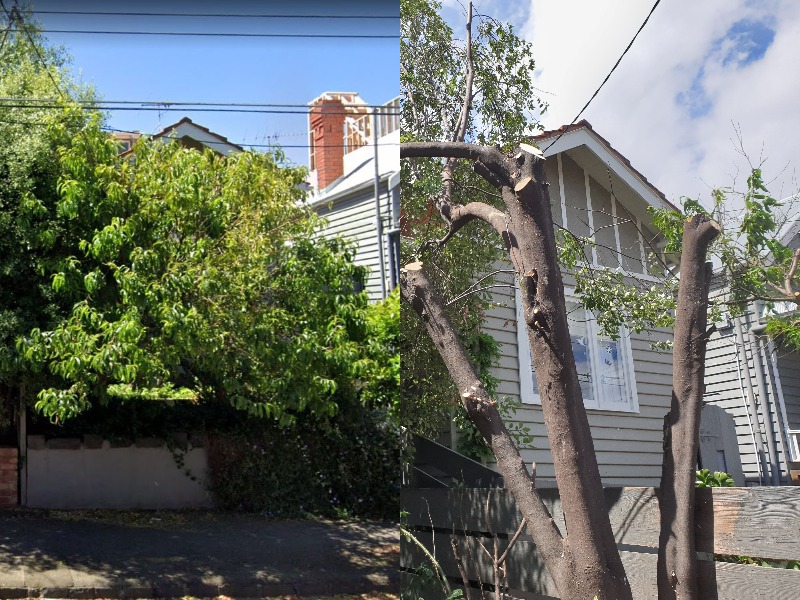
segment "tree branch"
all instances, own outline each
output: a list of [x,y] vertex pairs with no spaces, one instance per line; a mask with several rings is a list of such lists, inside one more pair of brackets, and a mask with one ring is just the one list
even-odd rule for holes
[[560,532],[537,491],[510,433],[505,426],[494,401],[484,389],[478,373],[470,360],[461,340],[445,312],[441,301],[424,273],[423,263],[410,263],[401,271],[400,284],[401,298],[410,305],[422,320],[458,389],[463,391],[461,400],[471,419],[492,449],[503,473],[506,486],[512,493],[523,516],[527,518],[527,528],[542,555],[543,560],[560,589],[566,589],[569,568],[564,562],[564,549]]
[[798,267],[798,263],[800,263],[800,247],[794,251],[791,267],[785,277],[785,289],[787,296],[793,297],[793,292],[791,283],[793,279]]
[[445,303],[445,307],[449,306],[460,300],[469,296],[475,294],[491,289],[504,287],[505,288],[516,289],[516,286],[511,284],[493,284],[487,286],[475,289],[470,289],[464,292],[453,298]]
[[464,141],[469,121],[469,116],[471,108],[472,93],[474,77],[474,68],[472,52],[472,36],[471,32],[472,20],[472,2],[469,2],[466,28],[466,46],[465,71],[466,69],[464,98],[457,125],[457,129],[454,136],[453,141],[462,142]]
[[438,241],[439,246],[443,245],[459,230],[474,219],[482,220],[493,227],[498,234],[502,237],[507,233],[510,227],[510,219],[505,213],[487,204],[479,202],[472,202],[465,205],[460,205],[443,202],[439,208],[442,217],[448,225],[449,229],[446,235]]
[[481,162],[505,185],[513,186],[509,167],[504,156],[498,149],[476,145],[464,142],[405,142],[400,145],[401,158],[429,157],[427,158],[439,157],[468,159]]

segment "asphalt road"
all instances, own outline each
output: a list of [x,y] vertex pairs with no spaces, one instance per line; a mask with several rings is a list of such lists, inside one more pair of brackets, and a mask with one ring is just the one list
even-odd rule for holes
[[291,594],[300,596],[346,594],[369,592],[397,592],[399,557],[397,525],[362,521],[271,521],[259,516],[222,513],[19,511],[0,511],[0,597],[127,598],[211,597],[221,595],[236,597],[259,597]]

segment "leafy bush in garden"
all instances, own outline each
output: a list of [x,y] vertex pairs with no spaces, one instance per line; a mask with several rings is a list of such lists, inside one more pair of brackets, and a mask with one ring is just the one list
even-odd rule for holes
[[385,410],[360,411],[334,418],[329,429],[310,423],[303,423],[289,430],[251,421],[246,428],[210,436],[209,454],[212,488],[222,508],[263,512],[269,516],[292,517],[310,514],[329,516],[354,516],[389,519],[395,518],[399,509],[400,471],[398,467],[400,447],[398,430],[387,417]]

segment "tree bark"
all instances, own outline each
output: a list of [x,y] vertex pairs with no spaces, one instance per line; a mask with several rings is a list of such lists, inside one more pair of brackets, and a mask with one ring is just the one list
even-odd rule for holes
[[719,225],[705,215],[696,215],[684,223],[679,286],[673,355],[673,389],[671,407],[665,418],[664,429],[664,456],[659,497],[661,524],[657,570],[658,600],[698,600],[694,513],[695,487],[701,409],[704,390],[704,371],[707,340],[707,312],[711,267],[706,261],[708,247],[720,231]]
[[422,263],[410,263],[401,271],[400,286],[401,298],[410,305],[422,320],[444,363],[454,383],[461,392],[461,400],[471,419],[492,449],[504,478],[505,486],[513,493],[521,512],[528,522],[528,529],[559,589],[567,581],[571,570],[564,568],[565,557],[563,551],[561,534],[544,504],[509,432],[502,421],[494,399],[487,393],[474,366],[455,329],[446,314],[442,301],[425,275]]
[[[522,303],[553,461],[568,533],[562,541],[562,557],[555,557],[536,542],[545,562],[564,600],[629,600],[632,596],[608,518],[600,476],[577,374],[567,320],[563,284],[558,263],[554,229],[542,158],[523,149],[512,158],[504,156],[499,150],[462,143],[433,142],[401,144],[401,157],[423,156],[467,158],[477,162],[475,170],[501,191],[508,220],[503,237],[523,289]],[[476,422],[498,457],[498,465],[519,507],[534,502],[530,480],[523,485],[509,485],[525,470],[516,448],[504,447],[514,441]],[[460,390],[469,385],[481,390],[473,375],[457,377],[450,371]],[[498,413],[491,412],[493,427],[501,426]],[[474,408],[470,414],[473,419],[481,415]],[[434,339],[440,334],[427,329]],[[514,460],[500,459],[513,454]],[[531,526],[538,517],[531,515]]]

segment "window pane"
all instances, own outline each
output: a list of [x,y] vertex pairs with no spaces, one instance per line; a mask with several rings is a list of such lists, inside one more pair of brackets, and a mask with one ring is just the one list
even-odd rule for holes
[[591,341],[588,334],[585,311],[574,303],[568,302],[567,305],[569,329],[572,342],[572,348],[575,359],[578,376],[583,398],[584,404],[595,404],[591,365],[592,359],[591,352]]
[[604,404],[629,403],[629,393],[622,361],[620,342],[601,337],[599,341],[598,366],[599,371],[598,376],[601,396]]

